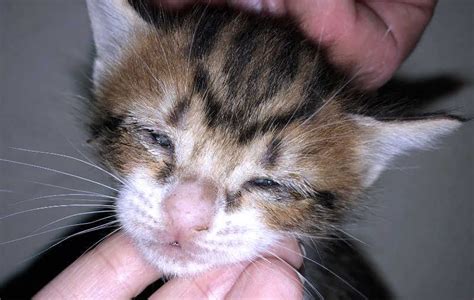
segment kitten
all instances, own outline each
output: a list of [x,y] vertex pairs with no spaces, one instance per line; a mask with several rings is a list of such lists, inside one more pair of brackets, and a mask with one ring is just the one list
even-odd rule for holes
[[[222,8],[198,6],[178,12],[162,10],[143,2],[119,0],[87,1],[97,53],[93,73],[95,99],[92,135],[103,161],[120,177],[121,184],[117,204],[119,221],[149,262],[169,276],[191,276],[218,266],[252,260],[285,237],[292,236],[304,242],[313,237],[331,237],[337,227],[358,204],[358,200],[373,183],[393,158],[410,150],[427,148],[437,138],[459,127],[460,119],[447,115],[435,115],[416,118],[386,118],[382,110],[373,113],[366,104],[369,99],[352,85],[350,80],[328,64],[321,47],[306,39],[290,21],[253,15]],[[369,286],[358,288],[363,283],[337,284],[330,279],[318,278],[325,297],[364,297],[377,290],[376,278],[358,273],[355,280],[368,281]],[[335,243],[330,261],[337,265],[350,247]],[[359,254],[350,253],[351,260],[341,268],[364,273],[358,264]]]

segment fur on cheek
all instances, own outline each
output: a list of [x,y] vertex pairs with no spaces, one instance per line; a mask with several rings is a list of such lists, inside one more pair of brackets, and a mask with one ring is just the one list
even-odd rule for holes
[[118,216],[121,223],[125,231],[129,233],[132,237],[145,238],[147,233],[144,228],[149,228],[146,231],[152,230],[155,226],[160,225],[162,219],[160,206],[166,192],[166,188],[157,184],[152,175],[153,173],[148,169],[144,167],[137,167],[125,180],[126,184],[121,187],[117,202]]

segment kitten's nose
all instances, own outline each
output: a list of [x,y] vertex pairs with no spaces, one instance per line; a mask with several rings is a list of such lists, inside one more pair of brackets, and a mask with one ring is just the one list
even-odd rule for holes
[[215,212],[217,189],[214,184],[208,181],[188,181],[182,183],[175,187],[168,197],[164,200],[164,213],[168,220],[168,229],[170,236],[170,244],[177,246],[184,242],[198,232],[208,230]]

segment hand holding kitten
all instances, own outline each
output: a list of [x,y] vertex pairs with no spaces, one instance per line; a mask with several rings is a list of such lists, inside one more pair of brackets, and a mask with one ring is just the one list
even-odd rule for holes
[[[137,295],[149,285],[162,276],[158,271],[143,260],[129,239],[124,234],[117,234],[105,241],[98,247],[76,261],[37,294],[34,299],[67,299],[71,298],[80,299],[129,299]],[[302,297],[302,285],[292,268],[300,268],[302,261],[296,241],[288,241],[283,248],[274,250],[281,260],[273,256],[259,259],[251,263],[246,263],[218,268],[191,279],[183,278],[172,279],[152,295],[150,299],[182,299],[237,298],[256,297],[272,299],[298,299]]]
[[[289,1],[279,0],[271,1],[235,1],[236,6],[245,7],[278,15],[289,15],[300,22],[300,26],[308,36],[328,49],[330,58],[337,64],[344,67],[368,89],[376,88],[388,80],[415,45],[432,14],[435,1],[427,1],[423,4],[411,4],[391,2],[313,0]],[[301,298],[302,288],[293,268],[298,268],[302,263],[296,241],[291,240],[275,251],[282,260],[269,256],[250,262],[217,268],[191,279],[181,278],[172,279],[152,296],[156,298],[173,298],[185,296],[196,298],[211,296],[218,297],[245,296],[288,299]],[[61,298],[72,295],[79,299],[92,296],[99,298],[129,298],[140,293],[144,288],[163,275],[143,261],[130,242],[122,235],[117,235],[104,243],[95,250],[79,259],[39,293],[37,297],[46,299]],[[183,5],[191,1],[172,1],[175,6]],[[368,128],[373,123],[364,123]],[[376,178],[376,173],[368,182]]]

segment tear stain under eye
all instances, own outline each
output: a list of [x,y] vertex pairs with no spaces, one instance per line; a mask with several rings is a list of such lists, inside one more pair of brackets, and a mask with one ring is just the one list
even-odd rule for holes
[[286,197],[281,195],[277,197],[278,202],[284,202],[290,198],[292,198],[297,201],[309,198],[326,208],[332,210],[336,208],[336,204],[337,196],[335,193],[328,191],[317,191],[319,190],[312,191],[305,195],[295,190],[290,187],[284,185],[280,185],[276,187],[270,187],[269,190],[273,189],[273,191],[286,193]]

